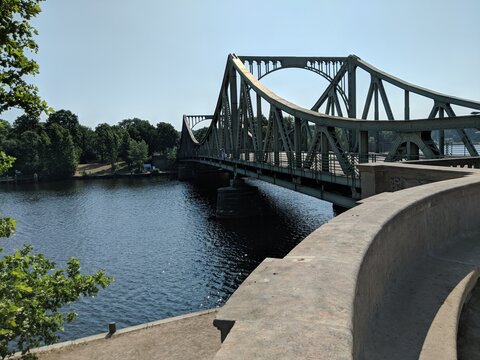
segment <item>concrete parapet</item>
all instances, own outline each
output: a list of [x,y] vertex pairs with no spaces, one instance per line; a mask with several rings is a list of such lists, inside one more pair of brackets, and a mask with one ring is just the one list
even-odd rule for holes
[[457,178],[476,173],[476,170],[452,167],[445,168],[446,164],[437,163],[430,161],[421,166],[419,162],[395,163],[361,164],[357,166],[361,174],[361,189],[362,199],[384,192],[392,192],[430,183],[440,181]]
[[391,193],[383,193],[364,200],[360,205],[340,215],[311,234],[282,259],[267,259],[249,276],[218,313],[214,323],[234,325],[230,329],[223,327],[224,342],[214,359],[418,359],[425,339],[436,314],[452,289],[474,268],[480,264],[480,244],[471,240],[480,235],[478,203],[480,203],[480,175],[475,171],[468,172],[442,168],[447,174],[439,174],[436,182]]
[[473,288],[477,283],[479,276],[478,270],[474,270],[464,277],[448,296],[435,316],[426,336],[419,358],[419,360],[448,360],[457,359],[457,335],[460,317],[462,309]]

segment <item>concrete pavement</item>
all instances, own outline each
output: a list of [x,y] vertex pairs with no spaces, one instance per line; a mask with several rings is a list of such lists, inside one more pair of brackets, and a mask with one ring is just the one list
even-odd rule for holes
[[40,348],[35,351],[40,360],[112,360],[120,359],[124,360],[135,359],[147,360],[151,359],[172,360],[193,360],[212,359],[220,346],[220,336],[218,331],[212,324],[218,310],[214,309],[167,319],[119,330],[110,338],[103,334]]

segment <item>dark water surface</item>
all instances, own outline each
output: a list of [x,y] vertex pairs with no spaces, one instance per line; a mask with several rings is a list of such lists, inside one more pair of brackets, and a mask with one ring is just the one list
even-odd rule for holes
[[70,256],[75,256],[81,261],[83,273],[91,273],[102,267],[116,281],[94,298],[84,298],[68,307],[79,313],[78,319],[59,334],[63,341],[107,331],[108,322],[115,321],[120,328],[222,305],[245,278],[266,257],[282,257],[308,234],[330,219],[333,214],[329,203],[261,182],[250,182],[259,187],[268,209],[263,218],[229,222],[220,221],[213,218],[215,211],[215,196],[189,183],[157,178],[153,179],[120,179],[13,185],[0,187],[0,211],[17,220],[17,233],[13,238],[3,243],[4,253],[11,253],[14,248],[26,243],[33,243],[35,251],[42,252],[63,267]]

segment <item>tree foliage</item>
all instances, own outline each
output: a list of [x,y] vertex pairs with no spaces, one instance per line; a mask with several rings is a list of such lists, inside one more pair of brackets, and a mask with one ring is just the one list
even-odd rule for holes
[[[24,177],[29,178],[36,173],[40,179],[51,178],[68,178],[74,173],[73,164],[96,161],[109,162],[114,168],[116,163],[122,159],[131,167],[132,163],[130,154],[131,140],[146,143],[148,156],[154,153],[161,153],[169,156],[174,153],[179,139],[179,134],[171,124],[159,122],[155,127],[146,120],[142,120],[137,118],[124,120],[113,126],[105,123],[99,125],[93,130],[86,126],[80,125],[77,115],[70,111],[62,109],[50,114],[46,122],[41,122],[38,116],[26,114],[18,117],[12,126],[4,120],[0,120],[0,150],[10,154],[18,158],[13,169],[21,171]],[[73,150],[69,139],[73,142]]]
[[0,175],[1,175],[9,169],[13,164],[15,160],[15,158],[6,154],[2,151],[0,151]]
[[105,123],[106,124],[101,124],[96,127],[95,131],[97,142],[97,148],[99,152],[100,156],[103,161],[109,162],[115,171],[115,165],[118,160],[120,149],[121,141],[121,137],[118,130],[110,125]]
[[21,135],[23,132],[28,131],[39,131],[41,128],[40,122],[40,118],[38,116],[34,115],[25,114],[20,116],[14,121],[13,128],[17,135]]
[[22,108],[26,113],[33,114],[38,114],[43,111],[47,110],[47,104],[39,98],[37,87],[26,82],[25,77],[31,75],[36,75],[39,69],[38,65],[34,60],[29,58],[29,55],[38,51],[38,47],[33,37],[38,34],[37,30],[28,22],[41,12],[40,3],[43,0],[1,0],[0,6],[0,113],[14,107]]
[[5,357],[14,351],[8,347],[10,342],[15,342],[16,350],[27,353],[31,348],[53,343],[57,340],[56,332],[63,329],[63,323],[72,321],[77,317],[74,312],[64,313],[60,311],[61,307],[76,300],[81,296],[92,296],[97,294],[100,287],[104,288],[112,281],[102,269],[93,275],[81,275],[79,261],[73,257],[68,261],[65,269],[56,269],[56,264],[41,254],[32,254],[32,247],[27,245],[0,260],[0,356]]
[[68,130],[76,146],[78,146],[80,139],[80,126],[77,115],[68,110],[60,110],[50,114],[46,122],[47,126],[54,124],[60,125],[63,128]]
[[78,159],[75,146],[68,130],[59,125],[54,123],[47,128],[47,133],[50,141],[47,147],[46,164],[46,170],[48,175],[52,178],[67,178],[72,176],[75,172],[78,165]]
[[143,169],[143,163],[147,160],[148,156],[148,146],[145,141],[141,140],[142,141],[137,141],[133,140],[130,140],[130,144],[128,152],[129,163],[135,170],[140,171]]
[[157,124],[156,130],[157,132],[156,146],[156,150],[164,154],[167,150],[176,146],[179,140],[179,134],[171,124],[163,122]]

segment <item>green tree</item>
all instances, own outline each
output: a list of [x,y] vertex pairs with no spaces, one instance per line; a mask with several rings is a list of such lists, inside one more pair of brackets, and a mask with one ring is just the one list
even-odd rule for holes
[[120,149],[121,142],[121,138],[117,129],[105,123],[106,124],[101,124],[96,127],[95,131],[97,143],[97,148],[100,155],[102,161],[110,163],[114,172],[116,169],[116,163],[118,160]]
[[172,149],[173,147],[177,146],[179,139],[179,134],[171,124],[163,122],[158,122],[156,129],[156,147],[155,145],[156,150],[164,154],[166,153],[168,149]]
[[4,151],[5,150],[4,148],[5,144],[8,140],[10,134],[11,128],[10,123],[5,120],[0,119],[0,151]]
[[156,133],[155,128],[148,120],[144,120],[137,118],[127,119],[120,121],[118,125],[121,128],[126,130],[129,134],[131,139],[138,141],[142,140],[146,142],[149,148],[149,152],[150,154],[156,151],[155,144],[155,137]]
[[119,137],[120,135],[120,143],[119,154],[122,159],[127,163],[130,168],[131,164],[129,156],[129,152],[132,139],[127,131],[119,127],[118,126],[118,130],[120,131]]
[[26,113],[33,114],[38,114],[43,111],[47,111],[47,104],[39,98],[37,87],[26,82],[25,77],[37,74],[39,68],[37,63],[28,57],[29,54],[38,52],[38,47],[33,37],[38,34],[37,30],[28,22],[41,12],[40,3],[43,0],[2,0],[0,3],[0,113],[14,107],[23,109]]
[[68,110],[58,110],[58,111],[51,113],[48,117],[46,124],[48,126],[52,124],[57,124],[68,130],[71,135],[75,145],[80,148],[80,126],[77,115]]
[[80,125],[79,128],[79,159],[80,163],[85,163],[97,159],[96,140],[96,135],[93,130],[86,126]]
[[128,152],[128,158],[130,163],[134,170],[141,171],[143,168],[143,163],[147,160],[148,156],[148,146],[145,141],[141,140],[141,141],[130,140],[130,144]]
[[39,134],[33,131],[25,131],[20,136],[18,141],[16,154],[18,164],[16,168],[26,175],[32,175],[35,173],[39,174],[45,172],[46,151],[50,141],[47,135],[43,131]]
[[34,115],[25,114],[20,116],[14,121],[13,128],[14,132],[18,135],[21,135],[23,132],[28,131],[39,131],[42,127],[40,123],[40,119],[38,116]]
[[50,141],[47,147],[46,156],[46,163],[47,175],[51,178],[61,179],[70,177],[74,174],[78,164],[78,158],[75,146],[68,130],[57,124],[51,124],[47,129],[47,133]]

